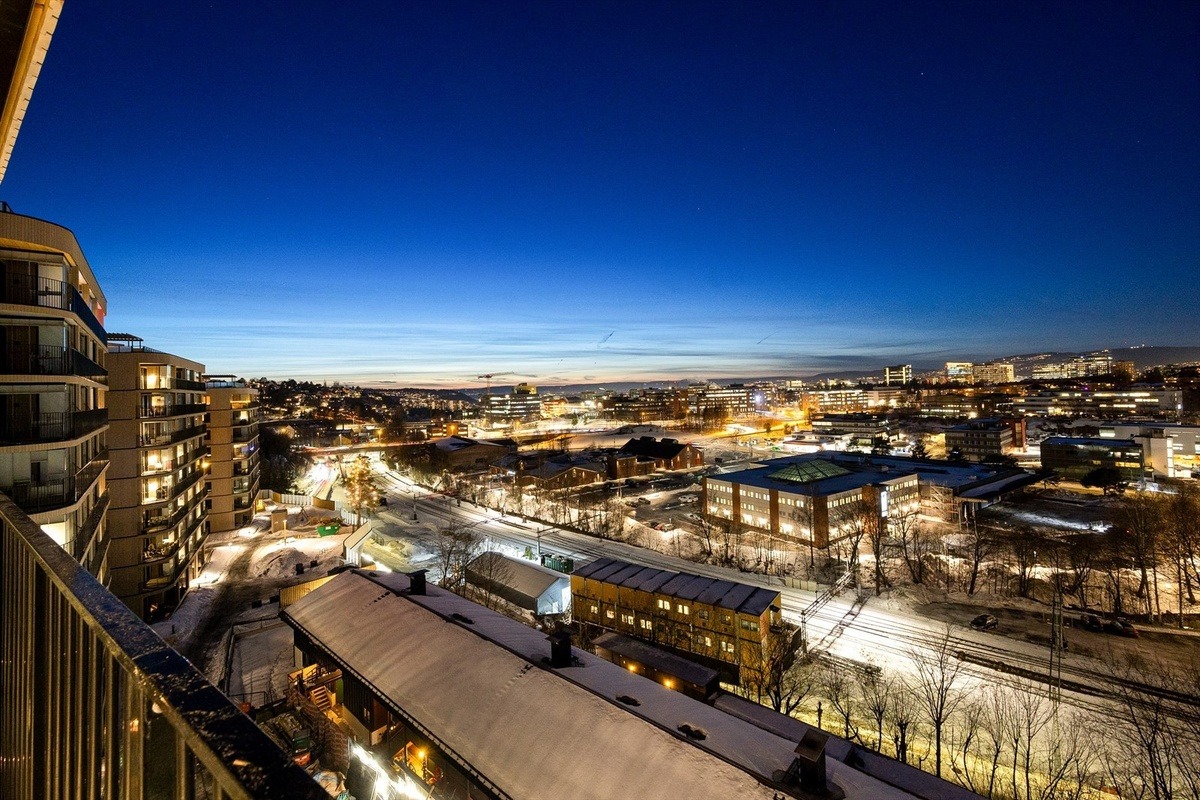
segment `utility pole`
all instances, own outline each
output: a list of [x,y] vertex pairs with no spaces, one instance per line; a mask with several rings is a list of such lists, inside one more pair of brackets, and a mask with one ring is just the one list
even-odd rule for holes
[[1049,671],[1049,686],[1052,700],[1057,703],[1061,697],[1061,671],[1063,652],[1065,648],[1063,621],[1062,596],[1056,584],[1053,594],[1051,618],[1050,656]]

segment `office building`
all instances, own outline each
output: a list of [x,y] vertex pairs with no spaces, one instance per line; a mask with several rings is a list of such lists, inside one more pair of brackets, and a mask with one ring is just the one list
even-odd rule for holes
[[1100,425],[1099,438],[1132,439],[1142,445],[1144,465],[1157,477],[1176,478],[1200,478],[1200,426],[1174,423],[1123,422],[1110,422]]
[[203,541],[207,535],[204,468],[207,453],[205,442],[203,364],[146,347],[140,338],[126,334],[110,334],[108,343],[110,450],[112,462],[108,481],[112,500],[109,512],[111,590],[144,619],[153,620],[174,608],[202,568]]
[[249,524],[254,512],[255,499],[259,488],[259,464],[258,441],[259,410],[258,391],[234,376],[206,376],[205,383],[207,406],[207,428],[206,445],[208,449],[207,489],[209,531],[216,533],[233,530]]
[[1006,455],[1024,450],[1026,441],[1026,424],[1024,418],[987,418],[975,420],[948,428],[945,432],[945,446],[948,453],[956,453],[968,461],[984,461],[990,456]]
[[1143,449],[1140,443],[1131,439],[1088,437],[1050,437],[1040,444],[1042,468],[1051,470],[1066,478],[1079,480],[1094,470],[1100,468],[1111,468],[1117,470],[1126,480],[1135,481],[1142,478],[1144,465]]
[[687,388],[688,410],[691,414],[701,417],[732,419],[749,415],[755,410],[752,388],[741,384],[731,384],[727,386],[720,386],[709,384],[693,384]]
[[1103,389],[1077,388],[1045,390],[1013,399],[1014,411],[1026,416],[1050,416],[1091,417],[1099,419],[1111,419],[1121,417],[1138,417],[1161,420],[1175,420],[1182,409],[1183,390],[1154,386],[1135,386],[1128,389]]
[[900,365],[888,366],[884,368],[884,383],[888,386],[903,386],[913,382],[912,364],[902,364]]
[[850,413],[846,414],[824,414],[811,422],[814,436],[839,436],[845,434],[850,434],[850,446],[869,449],[879,444],[888,445],[898,437],[898,427],[896,422],[881,414]]
[[484,395],[484,412],[489,425],[510,425],[515,422],[532,422],[542,418],[542,399],[538,396],[536,387],[529,384],[518,384],[510,394],[500,395]]
[[702,507],[709,521],[738,525],[750,530],[766,532],[783,539],[822,548],[849,536],[865,522],[864,514],[880,520],[915,509],[919,500],[919,480],[916,471],[877,467],[868,460],[854,457],[842,459],[843,454],[826,451],[804,456],[770,460],[763,467],[707,477],[703,480]]

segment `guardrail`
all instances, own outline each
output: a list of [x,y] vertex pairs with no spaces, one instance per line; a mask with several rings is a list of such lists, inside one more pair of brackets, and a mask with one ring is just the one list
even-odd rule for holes
[[219,797],[249,800],[286,797],[301,800],[327,800],[328,795],[199,672],[168,645],[4,496],[0,495],[0,709],[0,796],[8,800],[77,800]]

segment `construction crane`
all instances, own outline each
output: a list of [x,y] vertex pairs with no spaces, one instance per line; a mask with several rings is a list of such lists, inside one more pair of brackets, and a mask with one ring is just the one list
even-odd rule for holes
[[501,373],[492,373],[477,375],[475,379],[486,379],[486,384],[485,395],[490,396],[491,379],[498,376],[513,375],[518,374],[514,372],[503,372]]

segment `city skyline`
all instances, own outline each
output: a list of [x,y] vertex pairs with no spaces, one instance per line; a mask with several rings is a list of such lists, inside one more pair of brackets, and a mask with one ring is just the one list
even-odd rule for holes
[[1186,4],[1150,8],[939,5],[829,7],[682,5],[624,9],[359,6],[352,20],[320,4],[180,8],[165,16],[143,2],[112,6],[67,5],[9,168],[4,196],[20,214],[70,222],[110,299],[108,327],[233,374],[373,384],[471,386],[479,373],[509,373],[548,384],[813,373],[1030,352],[1200,342],[1192,276],[1200,254],[1200,91],[1194,42],[1200,11]]

